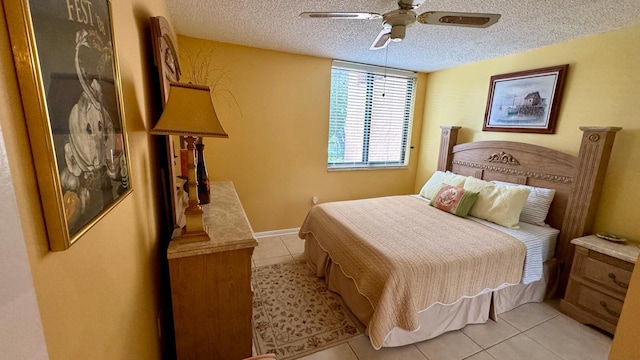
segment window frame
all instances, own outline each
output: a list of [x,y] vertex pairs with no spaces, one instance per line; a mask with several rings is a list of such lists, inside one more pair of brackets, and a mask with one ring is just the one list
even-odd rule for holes
[[[389,169],[408,169],[411,146],[410,142],[412,133],[418,73],[410,71],[349,62],[334,59],[331,69],[331,93],[329,117],[329,129],[327,143],[327,171],[364,170]],[[362,161],[336,162],[330,161],[332,137],[331,129],[335,125],[333,115],[334,70],[341,70],[350,73],[359,73],[365,75],[367,87],[364,107],[364,117],[362,147]],[[387,79],[391,78],[402,78],[408,81],[405,89],[404,112],[402,123],[401,148],[400,159],[394,162],[382,161],[369,161],[371,145],[372,110],[376,106],[374,94],[377,88],[375,82],[378,76],[383,76]]]

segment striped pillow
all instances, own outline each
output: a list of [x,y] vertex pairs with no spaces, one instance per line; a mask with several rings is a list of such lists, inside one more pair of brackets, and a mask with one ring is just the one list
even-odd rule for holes
[[515,186],[527,188],[531,191],[530,192],[524,206],[520,216],[520,221],[535,225],[542,226],[546,225],[545,221],[551,204],[555,194],[555,189],[550,189],[517,184],[493,180],[495,181],[491,181],[497,185],[510,186]]

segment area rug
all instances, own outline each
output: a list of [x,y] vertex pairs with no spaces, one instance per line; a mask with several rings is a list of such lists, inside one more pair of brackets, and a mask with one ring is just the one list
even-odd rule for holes
[[277,355],[279,360],[294,359],[346,342],[362,335],[362,326],[351,312],[347,309],[339,295],[329,291],[323,279],[317,278],[304,259],[292,262],[265,266],[253,269],[252,281],[254,294],[253,305],[253,340],[258,354],[272,353]]

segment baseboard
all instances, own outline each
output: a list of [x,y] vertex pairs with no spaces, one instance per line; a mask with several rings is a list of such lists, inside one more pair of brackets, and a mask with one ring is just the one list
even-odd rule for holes
[[254,233],[255,238],[260,238],[274,236],[279,236],[291,234],[296,234],[299,232],[300,228],[292,228],[288,229],[274,230]]

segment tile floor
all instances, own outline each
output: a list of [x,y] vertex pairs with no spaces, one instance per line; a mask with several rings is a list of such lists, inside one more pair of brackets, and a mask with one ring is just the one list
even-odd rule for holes
[[[485,324],[469,325],[458,331],[449,332],[430,340],[397,348],[384,348],[377,351],[372,348],[367,337],[360,337],[349,342],[300,358],[304,360],[396,360],[407,360],[411,359],[422,360],[528,360],[588,360],[607,359],[611,344],[611,338],[560,313],[557,309],[558,300],[545,302],[525,304],[509,312],[499,315],[498,323],[490,320]],[[253,256],[253,266],[260,266],[289,261],[303,258],[304,241],[298,238],[296,234],[257,238],[259,245],[255,248]]]

